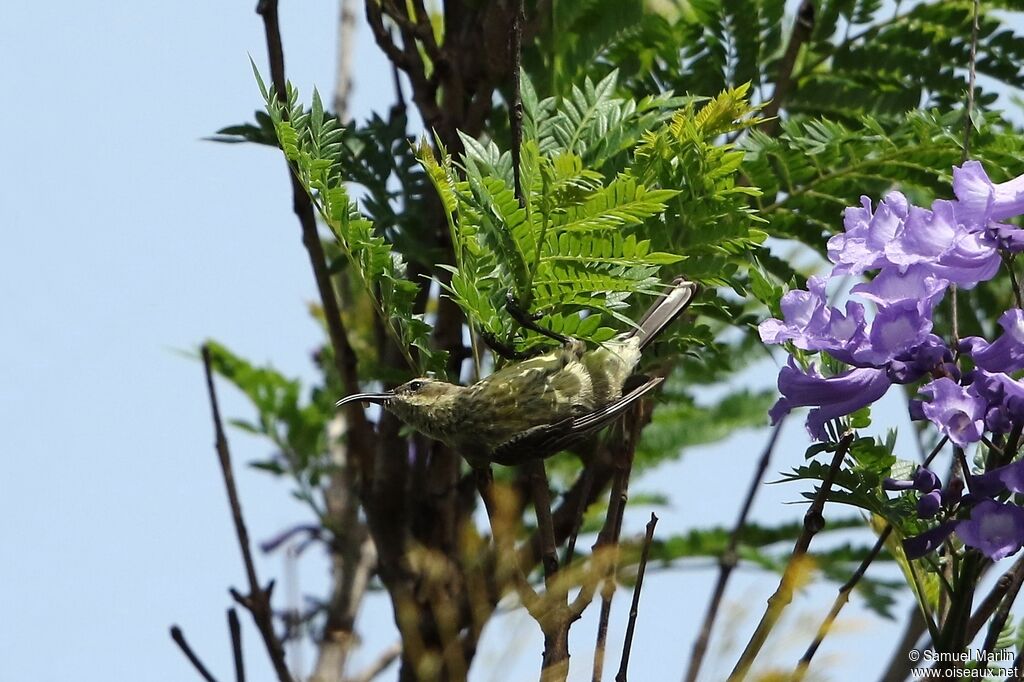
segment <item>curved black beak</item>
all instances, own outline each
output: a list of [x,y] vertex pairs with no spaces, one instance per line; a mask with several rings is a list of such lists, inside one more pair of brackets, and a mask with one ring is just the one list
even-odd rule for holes
[[373,403],[382,405],[385,404],[395,396],[390,392],[369,392],[367,393],[360,393],[349,395],[336,402],[336,407],[341,407],[349,403],[357,401]]

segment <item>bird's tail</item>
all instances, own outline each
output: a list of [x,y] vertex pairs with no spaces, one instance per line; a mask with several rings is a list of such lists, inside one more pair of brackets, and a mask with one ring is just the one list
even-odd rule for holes
[[637,324],[637,328],[631,333],[630,338],[638,338],[640,351],[647,346],[671,323],[686,310],[696,295],[698,288],[696,284],[681,277],[674,280],[668,292],[654,303]]

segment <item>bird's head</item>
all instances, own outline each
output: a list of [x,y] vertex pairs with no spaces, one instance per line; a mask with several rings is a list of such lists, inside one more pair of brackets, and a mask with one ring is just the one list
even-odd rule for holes
[[463,387],[434,379],[424,377],[411,380],[388,392],[361,393],[350,395],[338,401],[335,406],[340,407],[348,403],[357,401],[380,404],[411,426],[429,434],[434,431],[435,422],[442,418],[440,412],[450,406],[450,400],[463,390]]

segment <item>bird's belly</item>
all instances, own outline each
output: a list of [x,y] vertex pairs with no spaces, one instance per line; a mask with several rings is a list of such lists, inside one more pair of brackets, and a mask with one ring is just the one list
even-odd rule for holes
[[465,422],[457,432],[468,441],[489,450],[534,427],[558,422],[564,419],[584,414],[594,409],[593,392],[589,376],[582,364],[575,362],[554,373],[530,372],[499,382],[484,385],[467,397],[473,408],[461,411]]

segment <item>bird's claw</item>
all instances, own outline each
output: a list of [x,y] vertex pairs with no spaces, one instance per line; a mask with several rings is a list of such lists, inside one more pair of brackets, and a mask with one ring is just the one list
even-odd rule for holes
[[506,297],[506,309],[510,315],[520,326],[557,341],[562,344],[566,344],[570,341],[569,337],[558,333],[537,324],[537,321],[543,317],[543,313],[530,313],[524,309],[519,303],[512,290],[508,290]]

